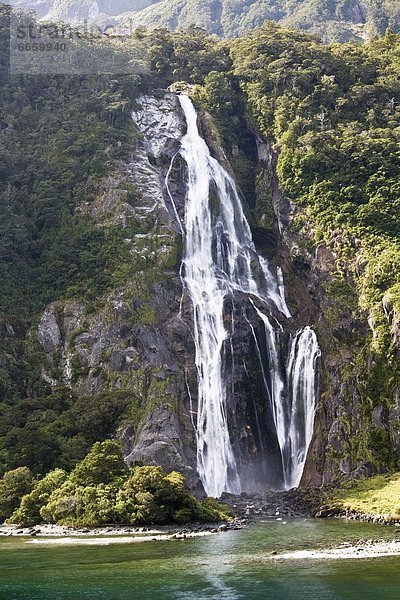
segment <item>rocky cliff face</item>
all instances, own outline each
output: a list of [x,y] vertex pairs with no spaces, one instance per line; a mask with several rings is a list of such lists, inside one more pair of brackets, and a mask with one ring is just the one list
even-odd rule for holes
[[[67,385],[81,395],[94,396],[104,391],[127,390],[132,394],[132,410],[118,431],[128,464],[159,464],[168,469],[177,469],[184,473],[192,490],[203,491],[196,473],[196,451],[195,428],[197,393],[191,302],[183,288],[179,274],[185,194],[185,165],[178,153],[186,125],[176,95],[160,91],[141,98],[133,118],[142,136],[132,150],[131,163],[122,165],[119,173],[103,182],[94,203],[81,205],[76,213],[88,215],[101,227],[110,222],[124,228],[133,223],[139,233],[125,240],[134,259],[139,256],[141,267],[120,286],[91,308],[78,301],[59,302],[46,307],[34,336],[44,355],[42,378],[51,386]],[[316,415],[315,432],[302,482],[303,487],[326,483],[341,477],[380,469],[379,450],[369,447],[370,440],[389,435],[393,447],[399,448],[399,394],[389,402],[366,409],[365,391],[362,386],[362,373],[370,357],[365,350],[369,329],[365,316],[357,309],[350,273],[339,279],[335,242],[312,249],[312,230],[307,226],[296,232],[294,225],[301,212],[284,197],[275,173],[276,155],[264,140],[255,139],[258,152],[255,207],[259,218],[253,233],[260,252],[266,252],[273,264],[282,266],[292,320],[275,315],[284,325],[288,336],[307,324],[315,325],[322,348],[323,361],[320,376],[321,397]],[[272,417],[257,359],[253,331],[262,345],[264,324],[238,293],[226,306],[226,328],[232,335],[224,350],[228,396],[228,419],[243,488],[276,487],[280,468],[276,435],[271,425]],[[394,336],[398,331],[398,318],[391,314],[389,303],[387,309],[393,324]]]
[[[106,390],[129,390],[132,394],[132,419],[128,418],[119,431],[128,463],[152,463],[178,469],[186,475],[191,486],[196,487],[194,464],[194,440],[187,400],[187,374],[193,369],[193,353],[190,329],[185,321],[186,308],[181,306],[182,288],[178,272],[180,239],[175,232],[180,227],[163,183],[185,127],[175,95],[162,94],[156,98],[142,98],[140,110],[132,116],[143,136],[133,149],[131,163],[122,165],[120,172],[104,181],[95,202],[80,206],[77,212],[91,217],[101,227],[111,222],[122,228],[134,222],[138,234],[124,242],[129,245],[133,261],[140,255],[141,269],[123,285],[99,301],[99,305],[93,309],[78,301],[59,302],[48,306],[41,319],[35,336],[45,355],[42,378],[53,387],[65,384],[81,395],[95,396]],[[180,179],[171,177],[176,197],[184,196],[184,188]]]

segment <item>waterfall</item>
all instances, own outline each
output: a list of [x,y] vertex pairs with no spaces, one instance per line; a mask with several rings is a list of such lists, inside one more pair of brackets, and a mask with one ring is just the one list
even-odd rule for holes
[[[196,427],[197,455],[197,469],[207,495],[218,497],[223,492],[240,493],[241,487],[227,414],[227,391],[224,379],[224,355],[225,343],[231,335],[226,326],[233,330],[233,317],[226,319],[225,302],[239,292],[245,295],[264,324],[267,344],[266,366],[252,326],[265,386],[271,404],[282,460],[282,471],[285,475],[285,487],[294,474],[286,475],[293,463],[297,475],[304,462],[303,458],[306,448],[303,440],[308,439],[314,422],[307,423],[306,433],[296,431],[297,424],[303,424],[301,406],[304,393],[311,405],[314,401],[312,371],[308,363],[311,356],[304,335],[297,335],[291,349],[288,371],[291,383],[291,414],[288,408],[288,399],[285,395],[286,374],[281,365],[279,347],[280,325],[275,331],[270,318],[264,312],[278,311],[287,318],[291,316],[285,300],[282,272],[274,269],[256,251],[249,226],[233,179],[217,160],[212,157],[206,143],[198,132],[196,110],[188,96],[180,95],[179,100],[187,122],[187,132],[181,140],[181,154],[187,165],[187,192],[184,229],[184,252],[181,273],[184,286],[191,298],[193,309],[195,354],[198,384],[198,405]],[[285,458],[289,448],[299,456],[289,463]],[[254,304],[256,298],[262,306],[263,311]],[[307,419],[313,413],[307,407]]]
[[[265,334],[267,342],[267,357],[262,357],[253,326],[252,331],[258,357],[261,367],[264,386],[269,393],[276,433],[279,446],[282,466],[282,488],[287,489],[297,487],[300,482],[313,433],[316,403],[318,395],[317,384],[317,362],[321,354],[315,332],[309,326],[298,332],[291,341],[285,371],[281,366],[278,353],[279,337],[279,329],[275,330],[271,324],[270,319],[255,307],[256,311],[264,324]],[[265,374],[265,360],[269,366],[271,384],[268,386]]]
[[287,489],[298,486],[301,478],[309,446],[312,439],[317,395],[317,362],[321,354],[315,333],[309,326],[295,335],[291,343],[287,368],[287,377],[289,393],[289,406],[288,433],[283,452],[285,463],[285,485]]

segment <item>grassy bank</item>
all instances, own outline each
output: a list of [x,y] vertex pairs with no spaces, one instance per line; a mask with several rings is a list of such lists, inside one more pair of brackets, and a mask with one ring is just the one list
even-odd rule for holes
[[350,513],[368,516],[379,517],[383,516],[387,521],[400,520],[400,472],[387,475],[380,475],[373,477],[349,482],[334,490],[327,492],[325,500],[327,505],[331,507],[349,511]]

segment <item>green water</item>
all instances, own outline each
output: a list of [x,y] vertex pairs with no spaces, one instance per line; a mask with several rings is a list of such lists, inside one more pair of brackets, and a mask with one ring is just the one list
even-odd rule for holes
[[35,544],[26,539],[8,538],[0,540],[0,598],[9,600],[106,599],[159,600],[179,599],[201,600],[205,599],[232,600],[238,599],[295,600],[398,600],[400,596],[400,557],[382,557],[378,559],[328,560],[272,560],[269,554],[273,549],[279,552],[331,546],[342,542],[363,539],[391,539],[397,535],[392,528],[351,522],[310,520],[293,520],[286,523],[279,521],[261,523],[242,530],[189,540],[120,544],[105,546],[84,545],[76,546]]

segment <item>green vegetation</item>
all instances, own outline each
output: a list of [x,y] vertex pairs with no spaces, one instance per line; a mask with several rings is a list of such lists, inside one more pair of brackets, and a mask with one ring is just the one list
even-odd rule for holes
[[[0,311],[12,315],[17,297],[20,315],[28,316],[53,300],[79,295],[93,300],[113,285],[113,274],[124,248],[122,230],[114,226],[98,228],[89,217],[76,216],[83,203],[92,202],[96,196],[96,182],[114,170],[118,160],[127,159],[135,134],[129,110],[141,89],[141,81],[134,77],[120,77],[110,81],[110,77],[14,76],[0,73],[0,192],[2,200],[0,207],[0,276],[2,283],[0,294]],[[5,23],[6,17],[3,9],[0,17]],[[129,253],[127,248],[123,259],[128,260]]]
[[[131,326],[156,327],[159,314],[150,303],[149,283],[159,280],[163,267],[173,267],[179,254],[172,242],[169,254],[160,259],[158,223],[129,221],[121,227],[110,218],[97,221],[92,210],[102,193],[105,178],[121,172],[121,162],[128,162],[132,144],[137,135],[129,113],[140,93],[183,81],[194,85],[193,96],[199,107],[211,112],[211,142],[222,145],[234,169],[254,228],[269,229],[273,218],[269,182],[258,179],[255,134],[272,144],[278,156],[278,175],[287,195],[299,208],[292,230],[311,252],[322,240],[336,253],[338,276],[356,286],[359,304],[336,284],[331,291],[367,317],[372,328],[371,339],[356,340],[360,350],[355,366],[362,424],[371,423],[373,409],[381,405],[387,414],[400,383],[397,334],[400,317],[399,182],[399,83],[400,65],[399,36],[388,30],[383,37],[362,45],[352,43],[324,45],[314,37],[269,23],[240,39],[219,40],[197,27],[178,31],[137,29],[126,45],[141,40],[151,54],[151,73],[141,76],[10,76],[7,72],[7,10],[1,9],[0,85],[0,399],[0,473],[24,467],[41,476],[56,468],[70,472],[94,443],[109,438],[124,420],[134,420],[136,425],[154,401],[174,402],[160,383],[158,394],[142,394],[131,373],[105,371],[102,392],[90,399],[76,393],[77,380],[89,370],[74,354],[72,389],[51,388],[42,376],[44,356],[33,334],[47,303],[80,300],[88,317],[97,314],[108,293],[125,284],[132,294]],[[360,460],[368,452],[378,468],[397,466],[391,435],[384,427],[366,427],[350,452]],[[258,3],[224,2],[226,23],[240,24],[232,18],[246,11],[249,20]],[[123,184],[119,191],[131,206],[140,198],[140,190]],[[149,233],[149,257],[142,258],[140,237]],[[333,3],[323,9],[343,17],[344,4]],[[101,492],[94,483],[81,502],[91,504],[93,495]],[[102,498],[113,497],[114,491],[102,482]],[[83,323],[71,337],[71,344],[86,329]],[[146,380],[143,369],[137,371],[137,380]],[[143,500],[143,511],[151,512],[151,505]],[[60,508],[55,498],[54,512]]]
[[55,469],[47,474],[43,479],[35,482],[32,492],[18,495],[18,502],[16,502],[17,507],[12,513],[9,509],[4,515],[8,517],[9,521],[28,526],[33,526],[41,521],[40,509],[49,502],[50,497],[54,491],[61,487],[67,477],[67,473],[61,469]]
[[354,481],[344,484],[332,492],[328,492],[325,499],[328,505],[336,506],[343,510],[347,510],[369,515],[379,516],[383,515],[388,519],[400,520],[400,473],[395,473],[391,475],[381,475],[371,478]]
[[72,526],[98,526],[108,523],[115,523],[139,525],[198,522],[203,523],[227,520],[233,516],[229,508],[210,498],[200,502],[191,496],[180,473],[174,472],[167,474],[159,467],[136,467],[132,469],[125,468],[119,445],[115,442],[108,440],[94,445],[88,454],[69,475],[61,469],[56,469],[40,480],[34,481],[31,472],[25,467],[6,473],[0,483],[0,520],[25,526],[31,526],[41,522]]
[[[140,191],[121,180],[121,163],[128,162],[137,133],[130,115],[137,97],[153,85],[158,86],[158,75],[18,76],[8,74],[7,8],[0,4],[0,355],[0,474],[21,466],[27,466],[36,474],[44,474],[55,467],[69,470],[83,457],[94,442],[108,438],[123,420],[143,413],[146,402],[133,391],[129,381],[124,390],[113,389],[112,381],[108,381],[96,396],[87,398],[61,386],[59,356],[51,366],[52,373],[60,384],[56,389],[42,378],[45,355],[32,333],[37,326],[45,306],[56,301],[58,311],[69,298],[81,302],[89,319],[104,305],[108,294],[120,286],[128,287],[136,307],[132,318],[135,322],[150,325],[156,321],[154,311],[145,304],[149,298],[149,285],[157,281],[163,269],[173,267],[177,259],[174,239],[160,241],[158,224],[150,218],[143,222],[129,216],[123,225],[111,214],[97,215],[96,204],[106,188],[109,176],[122,183],[115,190],[121,201],[130,204],[140,201]],[[73,389],[87,368],[74,354],[71,361]],[[90,325],[87,320],[71,336],[70,343]],[[127,45],[119,49],[124,60],[132,44],[128,39]],[[142,236],[151,232],[144,256]]]
[[[55,4],[49,0],[42,0],[34,6],[39,18],[46,17],[57,21],[90,19],[102,27],[124,23],[131,24],[131,18],[134,26],[147,27],[167,28],[171,30],[186,29],[194,24],[204,28],[208,33],[226,37],[238,37],[263,24],[266,20],[275,21],[286,27],[300,29],[320,36],[325,42],[336,41],[362,40],[367,36],[372,37],[382,35],[388,26],[397,32],[400,27],[399,9],[398,0],[294,0],[290,2],[283,0],[120,0],[116,1],[98,0],[94,3],[88,0],[60,0]],[[93,17],[93,4],[97,4],[100,14],[97,19]],[[29,0],[18,0],[18,5],[33,6]],[[12,5],[17,0],[9,0]]]
[[21,467],[5,473],[5,474],[2,480],[0,480],[0,521],[2,521],[10,515],[19,504],[20,499],[32,489],[33,483],[33,475],[27,467]]
[[[395,285],[398,275],[394,260],[399,232],[397,225],[400,214],[396,176],[400,158],[397,143],[399,120],[399,108],[395,101],[399,55],[397,37],[389,34],[383,39],[363,46],[339,45],[324,47],[303,35],[285,31],[271,25],[238,42],[232,46],[234,70],[248,99],[249,108],[257,126],[269,140],[275,139],[280,151],[278,168],[281,181],[287,193],[299,204],[307,207],[317,226],[316,239],[325,237],[330,244],[333,235],[342,233],[362,238],[363,248],[371,262],[365,273],[365,303],[369,306],[381,299],[380,291]],[[348,256],[353,255],[351,239],[346,239],[337,249]],[[376,263],[378,259],[382,275],[376,281]]]
[[1,472],[23,465],[28,467],[35,473],[43,474],[56,467],[68,470],[84,457],[94,442],[104,440],[114,433],[121,419],[129,415],[132,406],[140,404],[132,392],[124,391],[103,392],[94,397],[79,397],[67,388],[61,388],[46,396],[33,399],[26,399],[12,406],[1,404],[0,441],[1,446],[0,467]]
[[[285,30],[274,24],[267,24],[260,29],[228,45],[232,67],[223,73],[212,69],[201,86],[195,87],[194,96],[201,105],[212,113],[230,157],[235,143],[247,159],[251,158],[243,145],[243,125],[237,117],[247,110],[249,125],[274,144],[279,153],[278,168],[281,183],[290,199],[302,208],[314,227],[314,245],[323,240],[337,253],[357,282],[361,308],[371,314],[375,324],[373,346],[377,354],[391,361],[389,321],[400,314],[399,228],[400,206],[397,175],[400,165],[398,142],[400,127],[400,112],[397,100],[400,63],[399,38],[388,30],[384,38],[363,45],[345,44],[323,45],[307,35]],[[303,229],[297,218],[296,232]],[[251,159],[248,165],[251,173]]]

